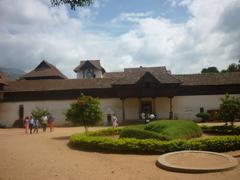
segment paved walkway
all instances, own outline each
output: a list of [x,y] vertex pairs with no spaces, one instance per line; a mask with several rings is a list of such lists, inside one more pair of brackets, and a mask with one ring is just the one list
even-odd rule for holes
[[[238,180],[240,176],[240,164],[236,169],[229,171],[217,173],[199,174],[190,174],[169,172],[161,169],[156,166],[155,163],[158,157],[157,155],[131,155],[109,154],[79,151],[70,149],[67,145],[68,140],[67,139],[70,134],[82,131],[84,128],[56,128],[53,133],[48,132],[30,135],[24,134],[22,129],[0,129],[0,180],[28,180],[32,179],[36,180],[41,179],[66,180],[70,179],[87,180],[137,180],[155,179],[176,180],[190,180],[194,179],[199,180],[210,180],[214,179],[221,180],[225,179]],[[240,154],[240,151],[238,151],[233,154]]]

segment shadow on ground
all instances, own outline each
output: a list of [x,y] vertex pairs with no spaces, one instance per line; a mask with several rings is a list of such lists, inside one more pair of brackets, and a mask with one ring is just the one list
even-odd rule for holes
[[69,140],[70,136],[59,136],[61,137],[55,137],[51,139],[58,140]]

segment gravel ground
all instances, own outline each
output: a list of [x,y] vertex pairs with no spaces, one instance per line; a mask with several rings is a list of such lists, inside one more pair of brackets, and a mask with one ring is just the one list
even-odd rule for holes
[[[232,180],[239,180],[240,174],[240,165],[233,170],[217,173],[197,174],[193,174],[169,172],[161,169],[156,166],[155,163],[158,157],[157,155],[135,155],[109,154],[79,151],[71,149],[67,146],[69,134],[70,135],[77,132],[83,131],[83,128],[55,128],[53,132],[43,133],[40,129],[40,133],[31,135],[25,134],[23,129],[0,129],[0,179],[7,180],[24,180],[53,179],[72,180],[76,179],[81,180],[119,180],[144,180],[149,179],[180,180],[193,180],[191,179],[202,180],[214,179],[221,180],[225,179]],[[240,151],[229,152],[228,154],[240,156]],[[91,130],[96,129],[98,128],[91,128]]]

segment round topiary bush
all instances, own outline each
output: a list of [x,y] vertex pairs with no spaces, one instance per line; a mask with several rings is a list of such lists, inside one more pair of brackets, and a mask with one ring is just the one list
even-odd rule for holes
[[155,121],[150,123],[146,125],[142,125],[132,126],[124,128],[123,129],[120,134],[120,137],[129,138],[146,139],[150,138],[164,140],[184,139],[188,139],[192,138],[199,137],[203,134],[201,129],[195,122],[187,120],[158,120],[160,121]]
[[168,138],[160,134],[155,132],[142,129],[136,128],[126,128],[122,129],[122,130],[120,134],[120,138],[128,138],[145,139],[152,139],[165,140],[169,140]]

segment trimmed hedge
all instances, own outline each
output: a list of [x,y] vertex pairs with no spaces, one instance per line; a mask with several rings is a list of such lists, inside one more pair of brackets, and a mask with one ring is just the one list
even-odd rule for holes
[[222,126],[201,126],[202,129],[204,133],[212,134],[227,135],[240,135],[240,126],[228,126],[224,125]]
[[83,134],[76,134],[71,136],[69,144],[74,148],[83,150],[115,152],[123,152],[146,153],[164,153],[183,150],[203,150],[219,152],[223,152],[235,150],[240,150],[240,136],[230,136],[220,137],[204,138],[188,140],[182,140],[162,141],[155,139],[146,139],[124,138],[115,139],[104,137],[94,136],[90,136]]
[[123,128],[120,134],[120,138],[128,138],[145,139],[151,139],[166,140],[170,140],[167,137],[155,132],[149,131],[143,129],[135,128]]
[[119,128],[110,128],[94,131],[90,132],[89,131],[87,135],[90,136],[106,136],[115,135],[119,135],[123,128],[117,127]]

